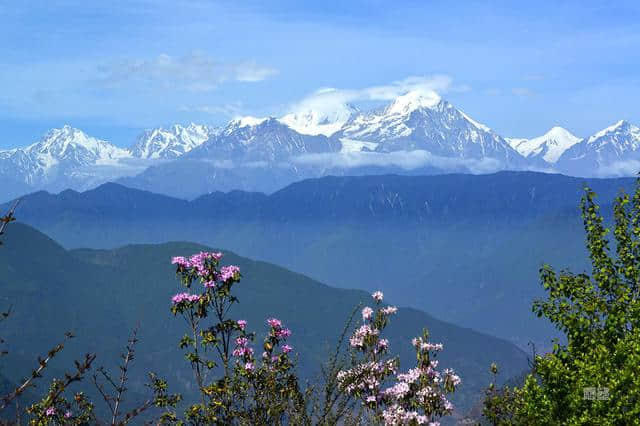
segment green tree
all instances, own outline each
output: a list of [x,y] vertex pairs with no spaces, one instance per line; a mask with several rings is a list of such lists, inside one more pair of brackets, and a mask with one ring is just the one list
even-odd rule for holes
[[[483,412],[486,418],[494,424],[556,424],[577,425],[582,424],[615,425],[640,424],[640,303],[639,299],[640,261],[640,178],[633,198],[623,193],[615,199],[613,227],[614,243],[608,240],[610,229],[606,227],[594,192],[586,187],[581,206],[588,252],[592,263],[592,274],[575,274],[568,271],[556,272],[546,264],[540,271],[541,282],[549,298],[533,302],[533,311],[540,317],[544,316],[566,335],[566,344],[555,344],[552,352],[534,358],[532,371],[526,378],[522,387],[497,389],[494,384],[488,389]],[[493,373],[498,370],[492,365]]]

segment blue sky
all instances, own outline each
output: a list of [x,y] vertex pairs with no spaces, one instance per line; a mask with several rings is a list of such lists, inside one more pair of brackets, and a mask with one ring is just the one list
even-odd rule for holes
[[[21,146],[37,140],[47,129],[67,123],[122,146],[128,146],[142,129],[179,122],[222,124],[237,115],[282,115],[319,89],[331,87],[343,93],[369,93],[371,88],[404,88],[407,81],[431,82],[442,96],[477,120],[483,122],[505,136],[534,137],[559,124],[584,137],[623,118],[640,125],[640,2],[556,1],[519,2],[381,1],[135,1],[0,1],[0,124],[2,131],[1,147]],[[384,96],[369,101],[385,102]]]

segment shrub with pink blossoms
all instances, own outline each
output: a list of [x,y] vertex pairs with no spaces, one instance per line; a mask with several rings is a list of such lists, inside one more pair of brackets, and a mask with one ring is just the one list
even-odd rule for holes
[[179,346],[187,351],[186,356],[193,370],[196,383],[201,395],[201,401],[190,406],[185,413],[186,422],[192,424],[247,424],[256,422],[260,424],[281,424],[284,418],[291,419],[296,416],[292,413],[305,411],[298,406],[304,405],[290,354],[293,348],[284,342],[292,333],[277,318],[268,318],[269,329],[264,341],[262,357],[256,359],[252,344],[256,335],[247,331],[247,321],[228,318],[229,309],[238,301],[233,294],[233,287],[239,283],[241,276],[239,267],[232,265],[220,266],[221,253],[200,252],[187,258],[179,256],[172,258],[181,282],[189,291],[176,294],[171,300],[171,310],[174,315],[182,315],[188,326],[188,331],[180,341]]
[[388,425],[438,424],[437,419],[452,413],[453,406],[445,395],[454,392],[461,382],[460,378],[451,370],[447,369],[441,373],[437,370],[438,362],[435,358],[437,352],[443,349],[442,345],[428,342],[428,331],[424,331],[423,336],[414,338],[411,343],[416,349],[417,366],[404,373],[397,372],[398,359],[385,357],[389,345],[387,339],[380,339],[380,334],[387,324],[390,316],[396,313],[397,308],[391,306],[381,307],[383,296],[381,292],[375,292],[372,296],[378,306],[376,310],[366,307],[362,310],[363,324],[355,330],[349,342],[356,355],[356,361],[350,369],[340,371],[337,375],[338,382],[344,391],[360,400],[365,411],[365,417],[373,421],[381,421]]
[[349,340],[353,353],[354,361],[349,369],[338,372],[337,379],[339,386],[350,395],[361,400],[367,409],[375,413],[380,411],[382,400],[382,387],[396,371],[398,363],[397,358],[391,358],[386,356],[388,348],[388,341],[380,337],[381,332],[388,325],[389,316],[395,313],[395,309],[381,306],[383,297],[381,292],[375,292],[372,296],[377,305],[375,309],[364,307],[362,311],[363,324],[356,328]]

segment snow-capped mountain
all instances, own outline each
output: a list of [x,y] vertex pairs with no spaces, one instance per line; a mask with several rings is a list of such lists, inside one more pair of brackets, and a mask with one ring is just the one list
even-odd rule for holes
[[141,135],[130,149],[131,153],[134,157],[148,159],[174,159],[190,151],[218,133],[218,129],[210,126],[202,125],[191,123],[190,125],[184,126],[177,124],[167,128],[158,128],[147,130]]
[[347,104],[342,104],[337,107],[334,107],[329,110],[325,110],[310,108],[302,109],[298,111],[287,114],[279,119],[279,121],[301,134],[310,135],[319,135],[330,136],[342,129],[351,117],[359,112],[359,109],[354,106]]
[[489,158],[499,161],[502,168],[516,168],[525,166],[522,156],[511,147],[506,140],[494,132],[488,127],[474,120],[435,93],[413,91],[400,96],[384,108],[379,108],[372,111],[358,114],[351,118],[336,135],[352,144],[357,141],[377,144],[375,151],[383,153],[402,151],[424,150],[436,156],[460,159],[484,159]]
[[552,164],[556,163],[562,154],[568,149],[579,142],[582,139],[574,135],[564,128],[556,126],[552,128],[545,134],[539,137],[528,139],[508,138],[506,139],[513,148],[526,158],[541,158],[548,163]]
[[41,185],[46,185],[64,176],[69,176],[73,170],[88,166],[104,164],[132,156],[128,151],[117,147],[106,141],[91,137],[79,130],[66,125],[59,129],[53,129],[46,134],[37,142],[27,147],[5,151],[0,154],[0,173],[12,176],[28,185],[36,186]]
[[597,176],[632,175],[640,171],[640,128],[626,121],[622,120],[604,129],[574,145],[565,151],[559,159],[557,165],[558,169],[565,173],[581,176]]
[[433,92],[412,91],[398,97],[387,105],[368,111],[360,111],[347,105],[338,106],[335,111],[303,109],[280,118],[239,117],[220,129],[194,124],[145,131],[128,150],[88,135],[67,125],[50,131],[37,142],[26,147],[0,151],[0,187],[5,189],[2,200],[39,189],[57,191],[68,188],[83,190],[114,180],[132,186],[186,198],[212,191],[237,189],[270,192],[301,179],[332,175],[351,175],[390,173],[429,174],[447,172],[485,173],[504,169],[519,170],[550,170],[571,175],[590,176],[635,175],[640,169],[640,128],[623,120],[582,141],[563,128],[555,127],[541,137],[530,139],[505,139],[487,126],[476,121]]
[[231,121],[224,129],[204,143],[187,154],[182,158],[189,159],[204,159],[212,161],[230,161],[237,164],[246,162],[275,165],[276,163],[287,162],[294,156],[315,153],[337,152],[340,148],[339,142],[322,135],[303,135],[274,118],[262,119],[244,118]]

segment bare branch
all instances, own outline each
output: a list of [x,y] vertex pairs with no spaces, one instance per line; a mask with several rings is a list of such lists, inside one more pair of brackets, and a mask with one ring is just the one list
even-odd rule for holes
[[68,340],[74,337],[71,333],[66,333],[63,342],[58,344],[48,352],[46,358],[38,358],[39,367],[32,371],[31,377],[27,379],[11,393],[0,398],[0,410],[2,410],[13,400],[23,393],[25,389],[32,385],[32,381],[42,376],[42,372],[47,366],[50,360],[58,354],[64,347],[64,343]]
[[119,386],[116,389],[115,405],[112,418],[112,425],[116,424],[118,412],[122,397],[126,390],[125,383],[127,380],[128,365],[134,359],[135,346],[138,341],[137,337],[138,327],[135,327],[133,331],[130,339],[126,348],[128,352],[123,356],[124,364],[120,367],[121,373]]
[[[4,216],[0,218],[0,236],[4,234],[4,231],[8,223],[15,220],[15,218],[14,214],[17,207],[21,200],[22,199],[17,199],[12,207],[8,213]],[[1,240],[0,242],[0,246],[2,244]]]

